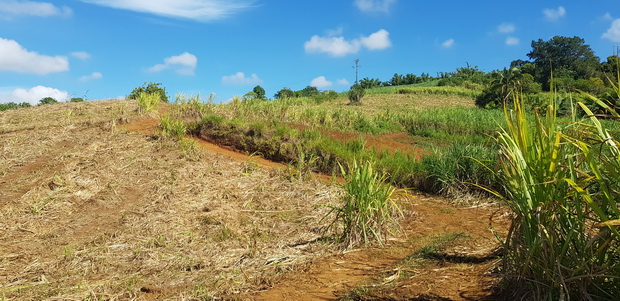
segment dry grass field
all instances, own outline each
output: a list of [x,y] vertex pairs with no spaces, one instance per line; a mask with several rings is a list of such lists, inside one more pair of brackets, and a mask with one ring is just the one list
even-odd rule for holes
[[[497,244],[489,227],[505,231],[507,223],[495,206],[455,207],[440,199],[416,194],[402,203],[405,214],[400,231],[384,248],[373,247],[343,252],[338,245],[330,242],[322,231],[327,221],[321,219],[330,210],[325,206],[339,202],[341,191],[338,185],[326,180],[292,180],[285,168],[265,167],[259,159],[243,155],[231,156],[204,141],[182,148],[177,142],[157,138],[157,116],[138,116],[135,101],[108,100],[43,106],[0,112],[0,300],[273,300],[354,298],[358,292],[392,300],[445,300],[449,299],[421,299],[431,296],[458,299],[488,295],[495,278],[490,274],[495,262],[491,255]],[[415,257],[426,246],[436,246],[437,257]],[[450,236],[447,243],[437,244],[437,238]]]

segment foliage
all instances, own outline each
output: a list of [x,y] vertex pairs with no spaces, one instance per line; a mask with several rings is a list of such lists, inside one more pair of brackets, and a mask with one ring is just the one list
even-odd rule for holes
[[138,95],[136,99],[138,106],[138,111],[141,113],[150,113],[157,110],[161,101],[160,94],[156,93],[151,93],[143,92]]
[[555,36],[546,42],[540,39],[531,43],[532,49],[527,55],[539,69],[538,81],[544,84],[547,84],[553,73],[555,77],[564,77],[583,78],[587,79],[598,75],[597,70],[599,67],[599,59],[585,42],[582,38],[576,36],[571,38],[562,36]]
[[84,98],[78,97],[74,97],[70,99],[70,102],[83,102],[85,101]]
[[360,103],[365,94],[365,90],[362,86],[358,84],[353,84],[355,85],[351,86],[350,90],[348,93],[348,97],[351,102],[352,103],[356,103],[356,104]]
[[535,82],[533,76],[527,73],[522,73],[520,69],[521,68],[513,67],[509,69],[504,69],[500,71],[496,71],[491,74],[491,82],[487,87],[476,99],[476,106],[483,108],[496,108],[511,101],[515,94],[518,93],[524,94],[537,93],[541,91],[541,85]]
[[347,248],[361,242],[368,244],[373,238],[381,244],[388,232],[388,224],[393,220],[393,214],[399,210],[393,199],[396,190],[389,184],[385,182],[386,177],[378,175],[374,169],[372,163],[368,161],[359,164],[354,160],[346,170],[341,164],[341,172],[346,182],[343,186],[345,193],[342,206],[333,206],[327,216],[334,215],[332,225],[338,224],[342,226],[340,238]]
[[15,109],[31,107],[30,103],[24,102],[18,104],[13,102],[11,102],[4,104],[0,104],[0,111],[10,110]]
[[261,99],[266,99],[265,95],[266,93],[264,89],[260,85],[256,85],[258,86],[254,87],[252,92],[255,93],[256,97],[256,98]]
[[286,98],[290,98],[295,97],[295,92],[294,92],[290,89],[285,87],[278,91],[274,96],[277,99]]
[[127,98],[128,99],[132,99],[137,100],[140,94],[144,93],[151,94],[157,94],[159,97],[160,101],[167,102],[169,101],[165,88],[161,87],[160,88],[161,83],[155,83],[151,82],[147,84],[146,81],[143,85],[134,89]]
[[181,120],[173,118],[169,115],[166,115],[161,118],[160,125],[161,133],[162,137],[167,139],[170,138],[176,140],[180,140],[185,134],[187,130],[185,123]]
[[296,91],[295,93],[297,97],[313,97],[319,95],[320,93],[317,87],[313,86],[308,86],[303,89],[299,91]]
[[55,99],[51,97],[47,97],[40,99],[38,105],[55,104],[59,102]]
[[617,178],[620,173],[620,152],[616,141],[584,104],[579,105],[591,118],[565,127],[557,120],[556,107],[552,104],[548,104],[544,117],[537,113],[534,122],[527,118],[521,100],[517,97],[512,110],[505,109],[506,127],[497,138],[501,149],[500,174],[506,192],[503,199],[515,215],[512,226],[504,243],[503,271],[507,276],[506,281],[519,297],[530,299],[550,299],[603,300],[612,299],[620,293],[620,284],[617,276],[620,272],[620,232],[612,225],[620,224],[620,214],[617,201],[620,196],[620,188]]

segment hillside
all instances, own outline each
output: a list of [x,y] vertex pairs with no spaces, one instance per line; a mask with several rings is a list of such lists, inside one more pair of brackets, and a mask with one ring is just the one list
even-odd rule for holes
[[[342,189],[325,175],[294,176],[294,166],[277,164],[202,141],[185,147],[174,140],[163,139],[157,127],[163,114],[175,110],[174,105],[160,107],[160,114],[140,115],[135,102],[111,100],[50,105],[0,112],[0,221],[0,295],[4,300],[81,299],[99,300],[158,299],[197,300],[241,298],[275,300],[343,297],[358,286],[377,282],[393,284],[398,293],[382,292],[387,296],[445,296],[456,299],[464,290],[477,296],[488,294],[495,278],[483,275],[493,267],[492,252],[497,243],[486,227],[497,209],[487,206],[466,207],[450,205],[457,202],[416,193],[400,200],[405,216],[401,221],[402,231],[396,232],[385,248],[369,247],[346,253],[321,230],[329,221],[323,219],[330,205],[339,203]],[[443,260],[411,264],[411,256],[427,245],[437,246],[441,253],[468,259],[464,264]],[[371,97],[365,109],[377,109],[380,101]],[[405,106],[410,105],[406,96],[393,96]],[[505,230],[506,219],[492,225]],[[453,277],[450,286],[440,277]],[[389,281],[381,278],[386,272],[393,276]],[[443,266],[440,273],[434,266],[438,264]],[[343,273],[333,273],[336,266]],[[409,286],[411,280],[421,285]],[[425,278],[422,283],[412,277]],[[331,106],[344,106],[335,101]],[[442,237],[452,237],[439,243]]]

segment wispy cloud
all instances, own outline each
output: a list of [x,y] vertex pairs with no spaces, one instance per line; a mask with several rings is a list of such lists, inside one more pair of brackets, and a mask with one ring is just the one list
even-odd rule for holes
[[391,42],[388,31],[382,29],[366,37],[363,36],[357,39],[349,40],[346,39],[342,36],[331,36],[323,37],[316,35],[312,36],[310,40],[305,42],[304,46],[306,53],[326,53],[334,57],[342,57],[351,54],[357,53],[363,48],[370,50],[383,50],[391,47]]
[[544,9],[543,11],[543,15],[544,13],[546,19],[550,21],[556,21],[566,15],[566,9],[562,6],[560,6],[556,9]]
[[515,32],[516,28],[514,25],[515,24],[507,23],[501,23],[497,28],[498,32],[500,33],[509,34]]
[[444,48],[452,48],[455,44],[455,40],[453,39],[449,39],[445,41],[440,45]]
[[122,9],[174,18],[187,19],[203,22],[213,21],[225,18],[244,10],[251,8],[255,0],[229,0],[225,1],[221,0],[81,0],[84,2],[120,9]]
[[48,17],[58,16],[63,17],[71,16],[72,12],[71,8],[64,6],[59,7],[47,2],[28,1],[10,0],[4,0],[0,2],[0,13],[3,15],[2,18],[6,19],[12,16],[25,16]]
[[396,0],[355,0],[354,3],[357,8],[362,12],[375,13],[377,12],[382,13],[389,13],[392,5],[396,3]]
[[613,21],[610,27],[602,36],[604,38],[609,40],[613,42],[620,42],[620,18],[618,18]]
[[263,80],[259,78],[256,74],[252,74],[248,77],[242,72],[238,72],[232,75],[222,77],[222,83],[228,85],[255,85],[262,84]]
[[103,77],[102,73],[98,72],[93,72],[92,74],[83,76],[78,79],[82,82],[84,82],[92,80],[99,79],[103,78]]
[[91,55],[89,53],[81,51],[77,51],[79,52],[72,52],[70,55],[75,58],[82,60],[87,60],[91,58]]
[[155,65],[147,69],[150,72],[160,72],[164,70],[170,69],[174,69],[178,74],[185,75],[194,75],[197,64],[197,58],[195,55],[185,52],[183,54],[176,56],[172,56],[164,59],[164,63]]
[[338,79],[336,83],[339,85],[348,86],[350,85],[350,82],[346,79],[342,78],[344,79]]
[[24,48],[16,41],[7,39],[0,38],[0,71],[9,71],[22,73],[45,74],[68,71],[69,69],[69,62],[66,56],[50,56],[38,54],[37,52],[29,51]]
[[506,45],[511,46],[516,46],[520,44],[520,40],[518,38],[514,37],[507,37],[505,41]]

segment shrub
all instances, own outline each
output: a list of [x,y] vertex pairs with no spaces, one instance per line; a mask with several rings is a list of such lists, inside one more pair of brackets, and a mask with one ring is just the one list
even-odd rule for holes
[[38,105],[54,104],[59,102],[57,100],[51,97],[46,97],[40,100]]
[[160,101],[167,102],[169,101],[166,92],[165,88],[161,87],[160,88],[161,83],[148,83],[147,85],[146,81],[143,86],[138,87],[133,90],[127,98],[128,99],[130,99],[137,100],[140,94],[144,93],[153,94],[157,94],[159,97]]
[[341,172],[346,181],[343,187],[345,194],[343,198],[344,204],[340,206],[333,206],[327,216],[334,214],[334,219],[331,225],[340,224],[342,232],[340,238],[345,245],[349,247],[361,242],[367,244],[373,238],[381,244],[388,231],[388,223],[393,220],[393,214],[399,210],[393,199],[396,190],[389,184],[385,182],[386,177],[377,175],[371,162],[367,161],[361,164],[353,161],[346,170],[340,165]]
[[138,106],[138,111],[142,113],[149,113],[157,110],[160,102],[161,102],[161,99],[159,95],[160,94],[143,92],[138,95],[136,99]]
[[186,133],[187,129],[183,121],[173,118],[166,114],[161,120],[160,125],[161,133],[163,138],[171,138],[175,140],[180,140]]
[[348,97],[352,104],[353,103],[360,103],[362,99],[365,95],[365,90],[362,86],[358,84],[354,84],[351,88],[348,94]]
[[70,102],[83,102],[85,101],[84,98],[78,97],[74,97],[70,99]]

